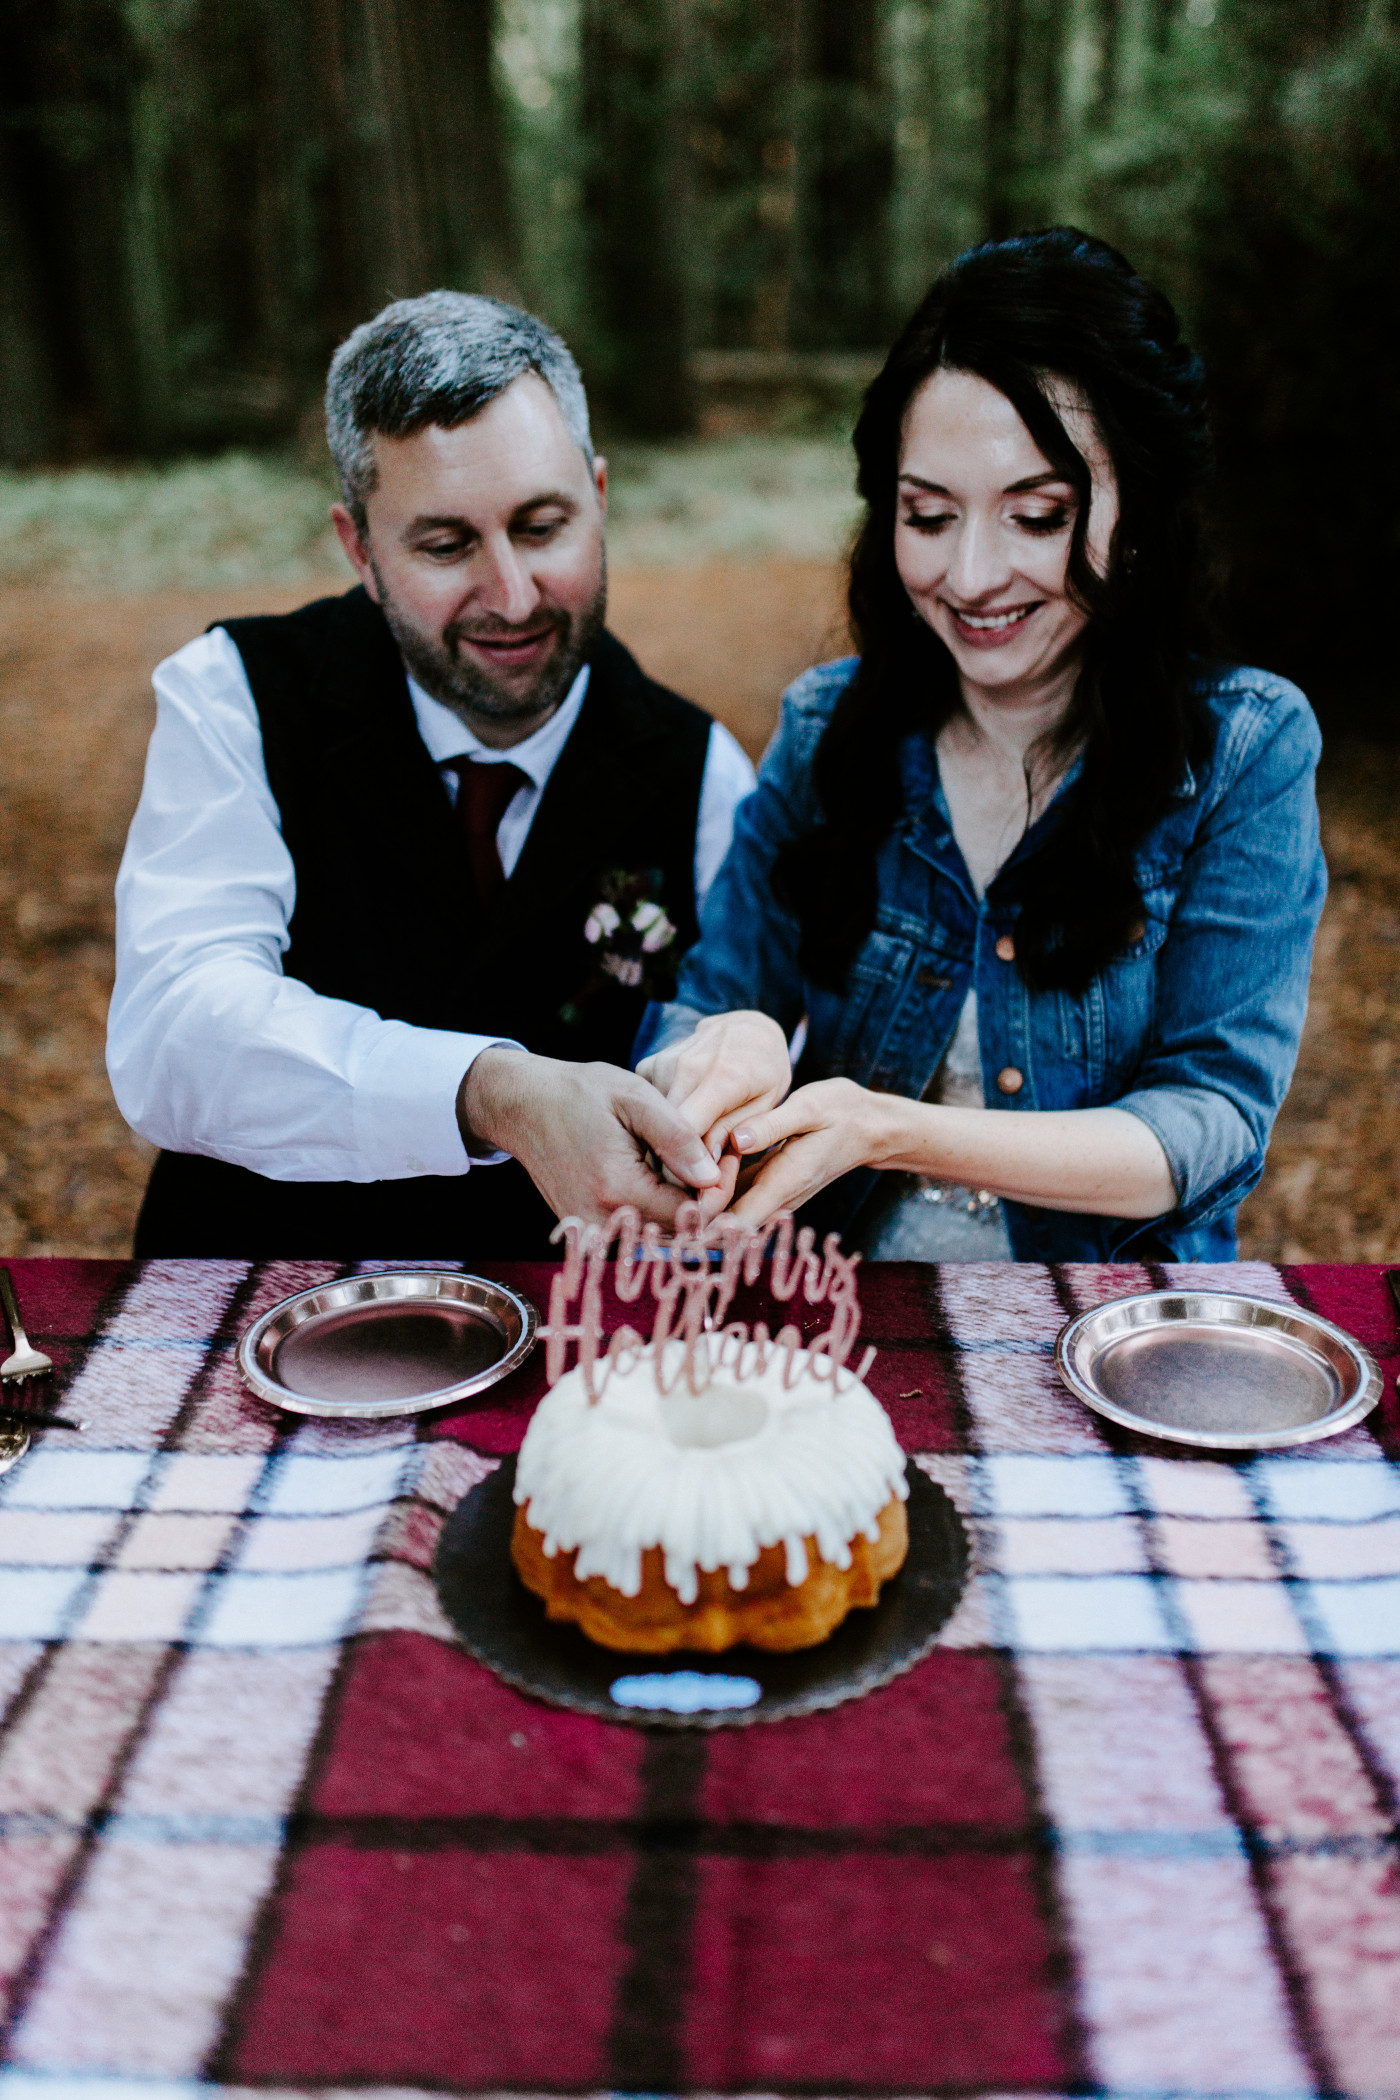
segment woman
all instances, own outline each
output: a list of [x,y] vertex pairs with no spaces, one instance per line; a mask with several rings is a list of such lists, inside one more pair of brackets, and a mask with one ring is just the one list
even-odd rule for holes
[[[1303,1026],[1311,946],[1326,887],[1313,790],[1319,735],[1303,695],[1271,674],[1209,665],[1201,655],[1196,501],[1209,455],[1201,373],[1168,302],[1108,246],[1068,228],[976,247],[934,284],[869,391],[854,437],[867,515],[851,555],[850,610],[858,656],[811,670],[794,685],[670,1005],[641,1068],[725,1156],[727,1188],[747,1159],[735,1212],[754,1224],[790,1206],[876,1255],[1024,1259],[1231,1259],[1237,1205],[1258,1179]],[[805,1017],[806,1036],[792,1092],[787,1043]]]

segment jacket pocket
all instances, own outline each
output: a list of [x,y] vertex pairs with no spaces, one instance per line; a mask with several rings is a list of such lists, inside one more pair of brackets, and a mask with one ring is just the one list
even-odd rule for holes
[[1156,956],[1167,940],[1177,896],[1178,870],[1158,872],[1150,888],[1144,883],[1142,914],[1132,934],[1082,996],[1063,991],[1056,993],[1063,1056],[1083,1076],[1089,1098],[1114,1090],[1113,1083],[1131,1073],[1146,1052],[1156,1007]]
[[1081,1077],[1087,1092],[1091,1094],[1102,1086],[1106,1070],[1107,1038],[1104,981],[1102,976],[1093,979],[1082,996],[1061,989],[1054,995],[1058,1005],[1062,1052],[1067,1062]]
[[1175,894],[1153,891],[1145,901],[1145,910],[1127,943],[1112,957],[1115,964],[1145,960],[1153,956],[1166,940],[1168,933],[1170,912],[1175,902]]
[[1142,932],[1110,964],[1100,981],[1105,1022],[1104,1066],[1109,1092],[1116,1095],[1133,1075],[1150,1049],[1155,1029],[1158,985],[1158,957],[1170,933],[1169,914],[1175,898],[1163,900],[1159,891],[1150,898]]
[[914,958],[914,941],[875,930],[865,941],[853,964],[828,1060],[831,1070],[864,1081],[877,1061],[880,1045],[896,1011]]
[[1142,900],[1141,916],[1129,939],[1114,958],[1115,962],[1139,960],[1154,955],[1167,938],[1180,891],[1183,869],[1180,860],[1174,862],[1151,865],[1138,864],[1135,870]]

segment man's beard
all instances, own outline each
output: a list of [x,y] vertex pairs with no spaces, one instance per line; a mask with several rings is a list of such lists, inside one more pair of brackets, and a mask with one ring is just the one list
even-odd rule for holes
[[605,566],[594,599],[582,613],[572,614],[557,607],[522,624],[529,633],[539,632],[543,623],[553,628],[559,639],[532,687],[514,690],[471,662],[456,646],[460,637],[498,638],[519,630],[504,622],[450,623],[440,636],[430,636],[411,624],[391,595],[376,566],[374,572],[381,609],[412,677],[429,695],[451,709],[470,729],[485,724],[497,730],[542,723],[552,715],[567,695],[604,626],[607,590]]

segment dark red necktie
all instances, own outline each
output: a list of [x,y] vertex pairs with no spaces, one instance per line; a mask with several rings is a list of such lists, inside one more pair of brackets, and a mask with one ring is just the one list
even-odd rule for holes
[[463,830],[478,899],[483,903],[492,903],[504,885],[505,877],[495,836],[504,812],[520,788],[531,784],[529,776],[520,768],[507,762],[479,762],[463,757],[450,765],[459,780],[456,813]]

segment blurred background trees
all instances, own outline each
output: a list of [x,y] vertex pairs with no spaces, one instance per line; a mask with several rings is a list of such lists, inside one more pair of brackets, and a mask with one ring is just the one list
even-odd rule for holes
[[847,413],[872,362],[937,268],[974,239],[1067,218],[1112,238],[1176,297],[1209,363],[1221,448],[1218,530],[1232,645],[1303,679],[1334,712],[1381,729],[1393,680],[1380,640],[1398,528],[1389,482],[1400,461],[1396,266],[1400,216],[1400,0],[141,0],[8,0],[7,66],[0,87],[0,460],[19,465],[284,443],[312,418],[328,352],[348,328],[388,298],[446,284],[518,297],[561,327],[580,353],[606,426],[643,437]]
[[388,299],[442,284],[518,297],[559,326],[581,356],[611,460],[611,621],[651,670],[717,713],[757,753],[787,679],[842,647],[839,549],[855,517],[848,436],[860,392],[898,326],[942,264],[985,235],[1070,220],[1112,239],[1175,297],[1208,363],[1221,453],[1215,516],[1226,648],[1299,678],[1332,729],[1320,787],[1331,882],[1299,1072],[1243,1225],[1245,1251],[1264,1258],[1400,1260],[1400,846],[1400,713],[1386,635],[1397,539],[1400,0],[0,0],[0,750],[0,1226],[13,1252],[125,1253],[149,1153],[121,1124],[102,1071],[113,875],[142,770],[152,662],[216,618],[286,608],[349,579],[327,524],[329,474],[318,402],[334,344]]

